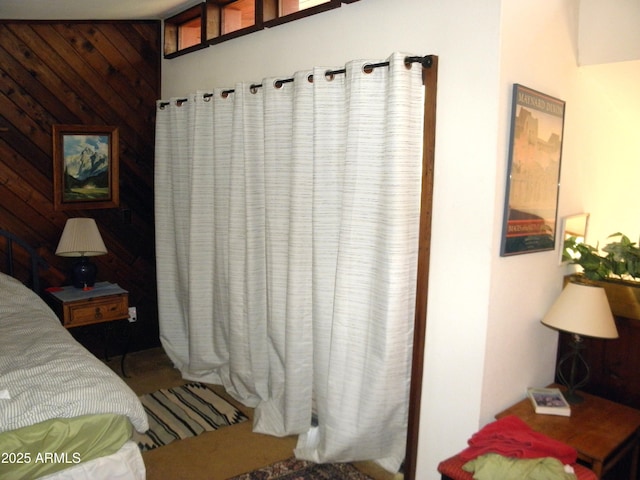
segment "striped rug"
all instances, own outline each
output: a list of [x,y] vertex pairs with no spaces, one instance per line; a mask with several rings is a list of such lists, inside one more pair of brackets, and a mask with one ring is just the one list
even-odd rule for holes
[[163,389],[140,397],[149,421],[149,430],[143,434],[134,431],[134,438],[142,452],[166,445],[176,440],[196,436],[207,431],[212,431],[224,426],[235,424],[248,420],[245,415],[202,383],[190,383],[178,387]]

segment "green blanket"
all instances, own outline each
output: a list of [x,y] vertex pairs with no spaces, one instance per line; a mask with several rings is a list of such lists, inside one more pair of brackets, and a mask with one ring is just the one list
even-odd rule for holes
[[65,469],[79,463],[115,453],[132,436],[132,426],[127,417],[113,414],[101,414],[99,415],[90,415],[68,419],[54,419],[0,434],[0,479],[8,480],[32,479]]
[[507,457],[493,453],[480,456],[475,459],[468,462],[462,467],[465,471],[472,473],[475,480],[493,480],[497,479],[504,480],[576,480],[576,475],[565,472],[563,463],[554,458],[550,457],[531,459],[520,459]]

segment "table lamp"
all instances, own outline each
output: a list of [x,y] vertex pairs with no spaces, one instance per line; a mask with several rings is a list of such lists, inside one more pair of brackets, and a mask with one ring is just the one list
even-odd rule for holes
[[102,255],[107,253],[106,247],[102,239],[94,219],[88,218],[69,218],[66,222],[60,241],[56,250],[55,254],[59,256],[72,257],[79,257],[77,262],[74,263],[72,270],[72,282],[75,288],[89,289],[94,286],[97,272],[97,266],[93,263],[89,261],[88,257]]
[[[608,339],[617,338],[618,334],[615,323],[604,288],[586,284],[568,283],[541,322],[552,328],[571,334],[571,350],[560,358],[557,367],[557,378],[569,389],[564,393],[568,403],[580,403],[584,399],[574,391],[587,384],[590,374],[589,366],[581,352],[585,348],[583,336]],[[565,371],[569,367],[568,379]]]

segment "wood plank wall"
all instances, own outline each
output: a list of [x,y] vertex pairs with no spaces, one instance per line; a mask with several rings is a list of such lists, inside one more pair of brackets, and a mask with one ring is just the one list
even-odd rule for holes
[[[37,21],[0,21],[0,227],[23,238],[40,252],[50,264],[50,269],[43,274],[44,287],[68,284],[69,258],[55,257],[54,253],[67,217],[83,216],[95,218],[109,253],[93,259],[99,268],[98,279],[117,283],[130,292],[130,304],[137,307],[139,320],[134,350],[158,345],[154,237],[153,182],[155,102],[160,95],[161,23],[157,21]],[[120,204],[119,208],[66,211],[53,211],[52,128],[53,124],[112,125],[118,127],[120,144]]]

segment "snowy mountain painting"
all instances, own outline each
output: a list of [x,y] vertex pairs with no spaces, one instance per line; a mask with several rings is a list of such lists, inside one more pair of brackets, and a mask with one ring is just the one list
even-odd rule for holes
[[109,135],[63,135],[64,173],[64,201],[90,201],[110,199],[109,178]]

